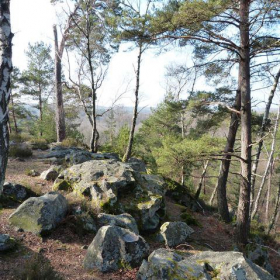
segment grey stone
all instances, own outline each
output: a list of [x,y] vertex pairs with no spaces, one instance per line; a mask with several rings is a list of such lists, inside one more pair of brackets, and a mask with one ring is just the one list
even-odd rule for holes
[[144,260],[138,272],[137,279],[140,280],[174,280],[193,279],[208,280],[212,279],[203,266],[195,262],[189,261],[189,262],[182,256],[174,252],[163,249],[158,249],[152,252],[148,258],[148,261]]
[[142,260],[147,256],[149,251],[149,247],[144,238],[134,233],[129,230],[119,227],[115,226],[105,226],[100,228],[92,242],[89,247],[84,261],[84,265],[85,269],[89,270],[98,269],[99,271],[106,272],[115,271],[121,269],[121,268],[136,267],[141,264]]
[[14,226],[18,228],[22,228],[24,231],[28,231],[37,234],[43,234],[47,233],[56,227],[61,221],[65,217],[67,210],[67,201],[60,193],[51,192],[39,197],[34,197],[30,198],[20,205],[13,214],[9,217],[9,222]]
[[7,234],[0,234],[0,252],[5,252],[11,250],[15,247],[16,243],[14,239],[13,239]]
[[139,233],[136,221],[135,220],[130,214],[126,213],[118,215],[113,215],[102,213],[98,215],[97,220],[99,226],[101,227],[107,225],[116,226],[120,227],[125,228],[135,233],[135,234],[139,234]]
[[8,182],[5,182],[3,186],[3,195],[9,198],[20,202],[27,198],[28,194],[27,188],[22,185]]
[[143,261],[138,273],[137,278],[139,280],[172,280],[195,279],[214,279],[237,280],[275,280],[275,278],[266,271],[254,264],[249,260],[243,257],[243,254],[238,252],[202,252],[194,254],[179,252],[181,253],[174,252],[164,249],[158,249],[149,256],[148,261]]
[[40,176],[41,179],[49,181],[53,181],[58,177],[59,173],[59,169],[56,167],[55,166],[51,166],[48,170],[42,172]]
[[160,233],[165,242],[166,246],[172,247],[176,246],[184,242],[194,231],[191,227],[190,227],[184,222],[167,222],[162,225],[160,229]]
[[147,173],[146,167],[144,162],[142,160],[135,158],[129,158],[128,163],[133,169],[134,170],[138,172]]

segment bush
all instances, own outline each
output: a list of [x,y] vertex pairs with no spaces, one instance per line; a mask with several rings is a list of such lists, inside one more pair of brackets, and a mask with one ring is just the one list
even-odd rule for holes
[[51,266],[49,261],[45,259],[42,255],[38,254],[34,255],[31,259],[27,261],[24,267],[17,273],[17,278],[15,279],[26,280],[40,280],[38,279],[45,280],[62,280],[61,276],[60,276],[55,272]]
[[11,146],[10,145],[9,152],[9,156],[12,157],[20,157],[24,158],[32,156],[32,151],[27,145],[23,144],[16,144]]
[[80,140],[72,138],[68,137],[70,138],[65,139],[61,142],[61,146],[66,147],[78,147],[87,148],[85,144],[80,141]]
[[37,149],[46,150],[50,147],[48,147],[48,143],[45,139],[39,138],[34,138],[30,140],[31,146],[32,144],[32,149]]

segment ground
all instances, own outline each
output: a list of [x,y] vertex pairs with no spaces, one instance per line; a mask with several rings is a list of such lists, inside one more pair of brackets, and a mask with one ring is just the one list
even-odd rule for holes
[[[110,280],[115,280],[136,279],[137,268],[132,270],[121,270],[117,272],[108,274],[94,273],[88,273],[81,267],[87,250],[82,247],[90,244],[94,236],[91,234],[81,235],[77,232],[71,223],[71,219],[66,218],[52,234],[46,237],[42,238],[30,233],[23,232],[19,232],[8,224],[8,216],[14,211],[17,206],[16,204],[4,207],[1,211],[0,220],[0,233],[6,233],[17,240],[17,249],[13,252],[4,255],[0,255],[0,279],[22,279],[18,276],[22,272],[23,268],[30,263],[33,256],[40,255],[45,261],[49,261],[54,271],[64,279],[78,280],[91,280],[95,279]],[[178,246],[177,249],[184,250],[206,250],[225,251],[234,249],[233,232],[233,226],[222,223],[211,213],[206,212],[204,213],[192,213],[199,224],[190,226],[196,231],[189,241]],[[44,163],[38,159],[38,155],[43,152],[36,152],[32,157],[23,161],[16,159],[10,159],[8,165],[6,181],[22,184],[41,194],[51,190],[52,183],[49,183],[36,177],[29,177],[26,172],[31,169],[41,172],[49,168],[49,163]],[[169,198],[166,198],[168,221],[177,220],[186,209],[173,201]],[[277,274],[278,279],[280,279],[280,258],[276,251],[280,249],[280,245],[274,242],[270,241],[269,246],[275,250],[269,250],[272,265]],[[155,249],[164,245],[155,242],[153,235],[144,236],[151,245],[151,252]]]

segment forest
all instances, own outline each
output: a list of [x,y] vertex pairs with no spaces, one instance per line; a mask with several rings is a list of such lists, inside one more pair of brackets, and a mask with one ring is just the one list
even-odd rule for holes
[[[279,93],[280,65],[280,1],[273,0],[48,0],[57,13],[57,19],[52,31],[52,44],[42,40],[30,42],[25,50],[26,68],[19,68],[13,58],[13,40],[18,35],[13,33],[13,17],[10,7],[10,0],[0,0],[0,259],[0,278],[29,280],[48,279],[130,279],[146,280],[168,279],[280,279],[280,97]],[[142,106],[143,93],[143,62],[148,63],[149,55],[160,56],[179,48],[186,61],[167,61],[164,72],[164,94],[156,106]],[[124,57],[135,54],[132,64],[132,78],[108,94],[111,100],[102,103],[104,84],[108,83],[108,73],[114,57],[125,46]],[[124,105],[123,98],[131,98],[131,106]]]

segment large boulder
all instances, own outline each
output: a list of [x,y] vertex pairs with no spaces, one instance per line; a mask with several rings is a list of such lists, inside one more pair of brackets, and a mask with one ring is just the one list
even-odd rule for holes
[[16,245],[16,243],[14,239],[12,238],[7,234],[0,234],[0,252],[5,252],[13,249]]
[[202,252],[194,254],[179,252],[181,253],[174,252],[164,249],[158,249],[149,256],[148,261],[144,260],[139,270],[137,278],[139,280],[172,280],[195,279],[207,279],[250,280],[275,280],[275,278],[270,274],[244,257],[242,253],[236,252]]
[[129,163],[125,163],[111,159],[101,160],[93,160],[72,166],[62,172],[54,183],[53,190],[65,190],[72,191],[81,197],[85,197],[92,201],[93,206],[100,209],[104,212],[111,214],[116,214],[129,213],[135,218],[141,231],[155,231],[158,227],[162,218],[165,214],[165,205],[163,197],[166,190],[166,184],[161,176],[143,174]]
[[135,234],[139,234],[139,233],[136,221],[135,220],[130,214],[126,213],[118,215],[112,215],[104,213],[100,213],[97,218],[97,222],[100,228],[101,227],[107,225],[116,226],[120,227],[125,228],[135,233]]
[[5,182],[3,186],[3,195],[8,198],[13,200],[16,201],[20,202],[24,200],[28,197],[29,191],[27,188],[22,185],[18,184],[11,183],[9,182]]
[[194,231],[191,227],[188,226],[185,222],[181,222],[177,221],[178,222],[167,222],[162,225],[160,229],[160,234],[165,242],[166,246],[172,247],[176,246],[184,242]]
[[158,249],[152,252],[148,258],[148,261],[144,260],[139,270],[137,277],[138,280],[175,280],[194,279],[207,280],[212,279],[203,266],[199,263],[193,262],[186,259],[180,254],[164,249]]
[[65,216],[67,211],[67,201],[60,193],[51,192],[39,197],[32,197],[27,200],[17,208],[15,212],[9,217],[9,221],[12,225],[25,231],[32,232],[36,234],[43,234],[47,233],[56,227],[59,223]]
[[103,272],[107,272],[119,270],[121,268],[137,267],[148,254],[149,250],[149,247],[144,238],[134,233],[129,230],[119,227],[115,226],[105,226],[100,228],[92,242],[89,247],[84,261],[84,265],[85,269],[90,270],[97,269]]
[[113,205],[117,200],[117,196],[123,191],[132,187],[135,182],[132,169],[127,165],[114,160],[92,160],[70,167],[59,175],[58,180],[55,181],[54,188],[62,182],[68,182],[74,192],[82,196],[88,197],[97,205],[101,206],[108,203]]

